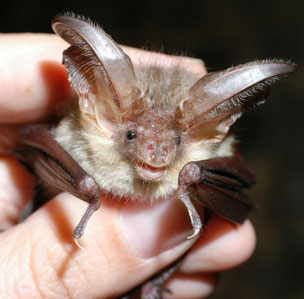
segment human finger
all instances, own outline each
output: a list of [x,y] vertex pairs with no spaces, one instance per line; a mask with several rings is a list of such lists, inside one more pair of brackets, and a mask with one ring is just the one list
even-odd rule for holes
[[165,288],[170,290],[171,294],[164,293],[163,295],[165,299],[185,299],[183,298],[192,299],[205,298],[209,296],[214,290],[218,280],[218,274],[214,273],[208,273],[186,274],[176,273],[168,282],[165,286]]
[[66,43],[53,34],[37,34],[26,33],[22,34],[0,34],[0,55],[1,59],[0,78],[0,123],[5,124],[32,122],[40,121],[50,116],[54,111],[56,104],[73,95],[68,79],[67,73],[62,63],[62,51],[67,47]]
[[[87,204],[70,195],[63,193],[49,202],[29,217],[26,221],[11,228],[1,234],[0,239],[1,278],[5,287],[2,291],[2,298],[9,298],[8,292],[14,292],[18,294],[29,294],[27,298],[64,298],[68,296],[72,298],[106,298],[118,296],[133,288],[164,267],[172,262],[192,245],[194,241],[185,241],[191,230],[191,225],[188,219],[186,210],[174,201],[161,201],[152,207],[150,203],[129,205],[109,200],[104,200],[101,208],[91,218],[84,234],[80,241],[85,250],[80,250],[72,241],[72,235],[73,229],[83,214]],[[134,222],[132,218],[139,212],[145,217]],[[140,238],[144,236],[144,245],[139,245],[134,238]],[[173,210],[176,217],[171,217]]]
[[243,224],[234,225],[219,216],[214,214],[209,221],[201,237],[189,254],[186,258],[180,269],[184,273],[190,273],[213,272],[223,271],[238,266],[246,261],[252,254],[255,248],[256,242],[256,238],[255,231],[250,221],[246,220]]
[[21,164],[17,160],[10,156],[6,155],[0,155],[0,224],[0,230],[4,230],[9,228],[17,223],[22,209],[23,209],[27,202],[28,202],[32,199],[34,191],[34,185],[35,181],[33,176],[29,174]]
[[240,225],[233,225],[217,215],[212,215],[203,232],[201,237],[185,258],[178,270],[167,282],[166,287],[172,291],[173,295],[165,295],[165,298],[170,298],[174,299],[183,298],[204,298],[208,296],[214,291],[218,277],[217,273],[229,269],[236,267],[243,263],[252,255],[256,241],[254,229],[250,221],[246,220],[244,224]]

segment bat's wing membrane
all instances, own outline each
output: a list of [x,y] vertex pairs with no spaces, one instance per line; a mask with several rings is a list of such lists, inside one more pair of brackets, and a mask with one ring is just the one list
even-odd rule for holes
[[254,173],[241,158],[234,156],[229,157],[218,157],[196,162],[191,162],[185,165],[181,171],[179,177],[179,184],[178,193],[179,197],[187,207],[195,233],[191,237],[195,236],[200,232],[202,225],[200,217],[192,204],[193,199],[199,202],[205,207],[231,221],[241,223],[246,219],[250,211],[257,208],[256,204],[245,195],[244,189],[249,187],[255,183],[255,177]]
[[93,212],[99,208],[100,204],[100,197],[101,191],[99,185],[95,182],[94,178],[89,175],[56,141],[51,134],[51,127],[44,124],[37,125],[31,125],[23,128],[20,134],[20,141],[25,147],[21,148],[19,152],[17,152],[17,156],[26,166],[30,166],[38,177],[49,185],[61,190],[67,191],[81,199],[88,202],[89,206],[85,214],[76,228],[74,232],[74,237],[79,238],[83,234],[85,226],[90,216]]
[[256,203],[249,199],[243,190],[249,187],[255,183],[255,176],[251,169],[247,166],[243,160],[235,157],[220,157],[202,161],[196,162],[200,168],[202,173],[202,178],[200,183],[194,185],[195,192],[192,192],[192,196],[209,209],[231,221],[242,223],[247,217],[250,211],[257,208]]

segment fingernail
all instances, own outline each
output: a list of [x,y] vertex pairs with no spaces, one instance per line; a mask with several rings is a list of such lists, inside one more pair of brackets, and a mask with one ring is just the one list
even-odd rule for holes
[[129,204],[123,207],[122,206],[120,217],[122,230],[131,247],[136,251],[137,255],[147,258],[159,255],[161,253],[178,245],[185,241],[192,231],[191,223],[187,212],[183,205],[175,200],[163,200],[153,204],[149,203],[139,203]]

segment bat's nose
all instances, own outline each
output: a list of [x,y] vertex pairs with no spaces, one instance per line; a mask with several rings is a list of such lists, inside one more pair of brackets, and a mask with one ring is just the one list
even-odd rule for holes
[[169,147],[167,144],[161,143],[163,144],[150,144],[147,149],[147,162],[152,165],[159,166],[163,166],[168,163],[169,159]]

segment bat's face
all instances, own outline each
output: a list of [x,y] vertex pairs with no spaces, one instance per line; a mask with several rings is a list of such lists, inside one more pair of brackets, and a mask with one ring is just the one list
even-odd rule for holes
[[120,139],[123,142],[122,151],[130,162],[134,170],[139,177],[145,180],[152,181],[159,181],[166,175],[168,168],[172,166],[177,158],[182,152],[185,141],[183,134],[182,125],[171,114],[165,114],[161,115],[152,111],[147,112],[147,111],[136,117],[136,122],[127,122],[124,126]]

